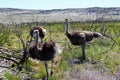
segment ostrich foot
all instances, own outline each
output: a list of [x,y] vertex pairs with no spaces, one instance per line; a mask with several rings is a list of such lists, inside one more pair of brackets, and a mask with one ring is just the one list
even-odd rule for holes
[[53,71],[51,69],[50,76],[54,75],[53,74]]
[[69,59],[68,62],[68,66],[72,66],[72,64],[81,64],[81,62],[82,64],[81,59]]
[[73,63],[76,64],[80,64],[84,62],[79,59],[73,59]]
[[48,80],[47,77],[48,76],[44,76],[41,80]]

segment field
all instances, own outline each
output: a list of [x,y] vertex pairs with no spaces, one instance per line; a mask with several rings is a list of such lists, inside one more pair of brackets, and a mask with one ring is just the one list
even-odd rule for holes
[[[44,37],[44,41],[54,40],[60,47],[62,51],[55,59],[54,69],[53,74],[50,78],[50,80],[120,80],[120,23],[119,21],[117,22],[70,22],[69,31],[71,32],[75,30],[80,30],[78,31],[86,30],[90,31],[99,32],[103,34],[104,35],[100,38],[95,39],[91,42],[89,44],[88,42],[85,50],[87,59],[83,64],[72,64],[71,59],[80,57],[81,55],[81,47],[79,46],[73,46],[68,39],[65,34],[64,25],[64,23],[45,23],[39,24],[45,27],[47,31],[47,34],[45,38]],[[23,50],[23,46],[21,42],[21,38],[23,40],[26,45],[31,39],[31,38],[29,34],[30,28],[36,26],[36,24],[29,23],[27,24],[9,25],[0,25],[0,46],[9,49],[9,50],[14,51],[13,56],[8,56],[8,55],[4,53],[0,53],[0,56],[4,56],[10,58],[12,58],[17,57],[16,60],[19,61],[18,57],[20,56],[23,55],[22,50]],[[29,78],[35,80],[40,80],[40,79],[45,77],[45,70],[44,63],[41,61],[37,61],[30,58],[23,65],[23,69],[20,71],[18,75],[16,75],[17,69],[15,64],[15,67],[11,66],[15,63],[11,62],[8,66],[9,66],[6,71],[5,73],[0,75],[0,78],[6,78],[9,80],[22,80],[26,78]],[[51,62],[48,62],[50,69]],[[2,68],[0,69],[3,69],[3,67],[1,64]],[[3,59],[0,60],[1,62]]]

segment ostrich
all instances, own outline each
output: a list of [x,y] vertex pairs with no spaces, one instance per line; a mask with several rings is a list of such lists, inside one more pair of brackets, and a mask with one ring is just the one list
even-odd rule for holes
[[[35,40],[31,42],[30,45],[29,50],[29,54],[31,58],[36,59],[42,61],[44,61],[46,70],[47,80],[48,80],[49,76],[48,71],[47,61],[52,61],[52,65],[53,65],[53,60],[57,53],[61,53],[59,52],[59,48],[54,41],[50,40],[49,42],[39,42],[39,38],[40,40],[41,36],[39,36],[40,34],[39,28],[37,28],[32,31],[32,35],[34,39]],[[52,68],[51,66],[51,71],[50,76],[53,74],[52,69]]]
[[30,30],[30,34],[33,38],[33,32],[34,30],[38,30],[39,32],[39,36],[41,39],[41,43],[42,41],[42,39],[45,37],[46,31],[47,30],[42,27],[38,26],[33,28]]
[[93,38],[97,38],[103,35],[97,32],[85,31],[74,31],[70,33],[69,31],[68,33],[68,19],[65,19],[65,29],[66,35],[72,44],[73,45],[77,46],[81,46],[82,48],[82,52],[81,63],[83,63],[83,60],[86,60],[85,49],[86,43],[93,40]]

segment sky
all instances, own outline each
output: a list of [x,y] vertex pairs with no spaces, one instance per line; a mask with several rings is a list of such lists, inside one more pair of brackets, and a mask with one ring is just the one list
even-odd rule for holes
[[40,9],[44,10],[53,9],[58,9],[73,8],[81,8],[96,7],[120,7],[120,0],[0,0],[0,8],[13,8],[28,9]]

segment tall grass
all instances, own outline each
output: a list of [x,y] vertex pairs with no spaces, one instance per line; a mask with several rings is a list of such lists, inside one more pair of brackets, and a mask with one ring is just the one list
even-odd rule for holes
[[[120,70],[120,32],[120,22],[113,22],[95,23],[94,22],[93,26],[91,22],[81,22],[83,23],[77,22],[71,22],[70,25],[69,29],[70,31],[77,30],[81,30],[79,31],[85,30],[101,32],[101,33],[103,32],[110,37],[103,36],[102,38],[95,39],[91,42],[87,44],[85,51],[86,51],[87,63],[91,63],[94,67],[95,69],[99,71],[100,64],[105,70],[104,71],[110,74],[117,72],[119,70]],[[47,30],[47,34],[44,40],[45,41],[53,40],[59,44],[62,48],[63,50],[59,57],[61,57],[56,59],[56,65],[54,68],[54,73],[50,80],[61,80],[66,79],[65,75],[67,71],[73,70],[73,72],[68,75],[70,77],[74,71],[74,69],[68,66],[68,60],[72,58],[76,58],[81,57],[81,47],[79,46],[73,46],[68,39],[65,34],[64,28],[64,24],[62,23],[50,23],[48,24],[43,24],[43,25]],[[22,46],[18,39],[15,35],[14,32],[12,32],[4,26],[3,26],[0,32],[0,45],[2,46],[6,45],[5,46],[12,49],[13,48],[22,49]],[[45,76],[45,70],[43,71],[44,66],[41,61],[37,64],[34,63],[36,62],[31,61],[31,63],[29,63],[29,68],[31,65],[31,69],[32,69],[37,73],[34,75],[32,74],[30,75],[31,77],[36,79],[41,78],[44,76]],[[30,24],[26,25],[17,26],[16,29],[22,31],[21,35],[25,42],[29,41],[30,38],[28,37],[29,35],[29,31],[31,26],[35,26],[34,24],[32,25],[28,25]],[[81,68],[80,66],[86,66],[83,64],[79,66],[77,68]],[[73,67],[77,66],[75,65],[71,66]],[[78,72],[80,75],[82,74]],[[94,70],[93,73],[94,75]],[[89,73],[88,76],[90,75]],[[100,75],[99,73],[98,76]],[[113,42],[115,41],[115,43]],[[114,45],[112,44],[114,43]],[[94,79],[96,79],[95,77]],[[113,45],[113,48],[112,46]],[[50,62],[49,63],[50,65]],[[50,69],[50,66],[49,67]],[[76,70],[76,67],[75,69]]]

